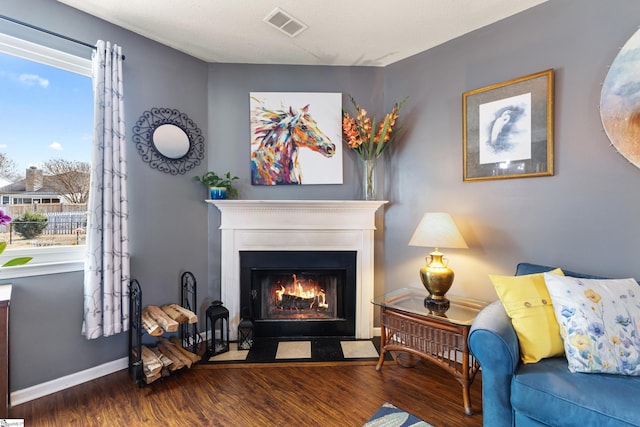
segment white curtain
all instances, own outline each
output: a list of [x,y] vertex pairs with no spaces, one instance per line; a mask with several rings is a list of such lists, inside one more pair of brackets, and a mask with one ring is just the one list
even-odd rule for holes
[[91,166],[91,182],[88,211],[87,238],[87,252],[84,275],[84,311],[83,334],[88,340],[129,330],[128,282],[130,274],[128,240],[128,203],[126,183],[125,131],[121,47],[99,40],[93,58],[93,80],[95,104],[94,119],[94,131]]

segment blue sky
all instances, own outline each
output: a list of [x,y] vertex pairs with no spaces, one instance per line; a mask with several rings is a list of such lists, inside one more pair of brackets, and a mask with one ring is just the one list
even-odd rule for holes
[[32,165],[39,166],[44,162],[53,158],[64,158],[70,160],[90,161],[93,120],[93,103],[92,82],[90,77],[81,75],[2,53],[0,53],[0,151],[16,163],[18,173],[24,175],[25,169]]

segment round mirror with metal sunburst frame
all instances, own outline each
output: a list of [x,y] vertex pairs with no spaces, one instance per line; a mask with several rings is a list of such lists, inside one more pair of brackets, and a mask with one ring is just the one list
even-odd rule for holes
[[166,108],[152,108],[141,115],[133,128],[133,140],[142,159],[155,169],[172,175],[183,174],[199,165],[204,156],[204,138],[201,131],[193,121],[185,114],[176,109]]

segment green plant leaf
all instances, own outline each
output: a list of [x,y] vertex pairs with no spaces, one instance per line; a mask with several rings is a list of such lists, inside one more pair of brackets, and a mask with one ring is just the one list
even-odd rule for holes
[[2,254],[6,248],[7,244],[7,243],[3,241],[4,242],[0,242],[0,254]]
[[376,153],[376,158],[378,158],[386,147],[389,142],[391,142],[391,137],[388,142],[384,142],[387,134],[389,130],[390,118],[386,117],[384,121],[383,128],[381,132],[380,139],[378,142]]
[[20,257],[10,260],[3,265],[1,266],[4,267],[9,267],[23,265],[27,263],[33,259],[32,257]]
[[372,160],[374,158],[376,139],[376,122],[375,118],[372,118],[371,123],[371,128],[369,145],[367,150],[367,154],[368,160]]

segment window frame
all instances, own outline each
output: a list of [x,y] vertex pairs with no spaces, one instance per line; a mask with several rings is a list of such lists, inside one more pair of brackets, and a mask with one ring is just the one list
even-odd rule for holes
[[[28,248],[8,249],[0,255],[0,266],[11,259],[24,256],[32,256],[33,260],[26,265],[7,268],[0,268],[0,280],[15,278],[71,272],[84,270],[84,260],[87,250],[86,245],[69,246],[65,245],[36,248]],[[0,52],[65,70],[92,78],[92,59],[84,58],[4,34],[0,34]]]

